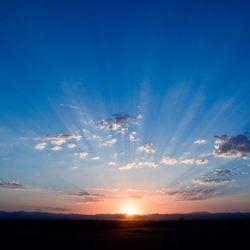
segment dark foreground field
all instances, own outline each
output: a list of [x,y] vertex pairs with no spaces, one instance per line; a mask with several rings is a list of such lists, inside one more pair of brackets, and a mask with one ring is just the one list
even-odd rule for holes
[[71,249],[76,249],[76,245],[79,249],[181,249],[185,248],[198,249],[244,249],[250,249],[250,220],[200,221],[143,221],[129,220],[107,221],[93,221],[31,220],[0,220],[0,236],[2,245],[7,243],[9,248],[13,245],[17,245],[19,249],[29,245],[35,249],[39,247],[46,249],[51,246],[60,248],[62,246]]

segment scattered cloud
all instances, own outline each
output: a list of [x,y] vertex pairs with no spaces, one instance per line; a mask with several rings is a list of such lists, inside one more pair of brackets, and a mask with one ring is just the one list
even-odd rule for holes
[[193,142],[195,144],[199,144],[204,145],[202,144],[207,144],[207,141],[204,139],[198,139]]
[[132,116],[128,114],[123,114],[117,113],[119,114],[113,114],[110,118],[96,122],[97,127],[103,130],[110,131],[115,131],[124,134],[128,131],[128,127],[129,127],[131,123],[137,123],[142,119],[141,115],[133,116]]
[[249,152],[250,154],[250,142],[249,137],[245,134],[240,134],[236,136],[223,135],[221,136],[215,136],[215,143],[214,148],[215,146],[214,156],[216,157],[233,158],[246,157]]
[[178,163],[177,159],[169,157],[164,157],[162,158],[160,163],[162,164],[169,165],[173,165]]
[[112,167],[118,166],[117,165],[114,161],[111,161],[107,164]]
[[221,186],[226,185],[233,182],[233,179],[229,178],[212,178],[200,177],[202,178],[194,179],[192,182],[195,184],[206,185],[210,186],[217,185]]
[[191,165],[195,163],[195,159],[193,158],[189,158],[191,159],[185,159],[180,161],[180,163],[188,165]]
[[67,147],[70,149],[72,149],[76,147],[77,145],[73,143],[69,143],[68,145],[67,143]]
[[204,165],[208,164],[208,159],[200,159],[188,158],[190,159],[185,159],[180,161],[180,163],[187,165],[194,165],[192,164],[200,165]]
[[88,153],[86,152],[80,152],[79,155],[81,159],[86,159],[88,155]]
[[137,162],[131,162],[126,164],[126,165],[119,167],[119,170],[128,170],[133,169],[150,168],[157,168],[158,166],[158,164],[153,161],[139,161]]
[[137,141],[137,133],[134,131],[133,131],[128,135],[129,141],[133,142]]
[[101,159],[100,158],[99,156],[94,156],[96,157],[92,157],[91,159],[96,161]]
[[100,145],[104,146],[111,146],[115,144],[116,144],[117,140],[116,138],[112,138],[114,139],[109,139],[105,141]]
[[231,175],[233,172],[233,170],[227,169],[215,169],[212,171],[214,175],[220,176],[224,176]]
[[14,181],[2,181],[1,179],[0,184],[0,189],[24,189],[25,187],[24,185],[19,183],[20,182]]
[[50,149],[53,151],[58,151],[62,150],[62,147],[60,146],[55,146]]
[[219,194],[219,192],[213,189],[190,189],[188,188],[186,189],[175,190],[164,188],[159,192],[161,193],[172,197],[180,201],[187,201],[206,200],[215,197]]
[[226,169],[216,168],[218,169],[214,169],[212,172],[214,175],[219,176],[225,176],[236,175],[240,174],[244,175],[247,174],[247,173],[238,168],[230,169]]
[[44,150],[46,146],[46,142],[42,142],[42,143],[37,144],[35,147],[36,150]]
[[144,144],[138,147],[138,150],[142,152],[149,153],[155,153],[156,151],[156,149],[152,143],[148,143]]
[[204,165],[208,164],[208,159],[197,159],[196,161],[195,159],[195,164],[198,165]]
[[60,134],[57,136],[53,136],[47,135],[39,138],[37,139],[43,141],[41,142],[46,142],[51,143],[51,144],[56,146],[60,146],[67,142],[71,140],[80,141],[82,136],[78,134],[71,134],[73,135],[67,134]]

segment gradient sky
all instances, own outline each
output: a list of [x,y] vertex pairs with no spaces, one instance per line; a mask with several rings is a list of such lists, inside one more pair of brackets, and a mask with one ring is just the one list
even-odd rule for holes
[[249,180],[250,158],[250,100],[249,96],[250,86],[250,21],[248,1],[148,1],[144,0],[110,1],[85,0],[81,1],[5,1],[0,3],[0,142],[0,210],[13,211],[17,210],[65,213],[170,213],[206,211],[211,212],[225,212],[250,211],[250,184]]

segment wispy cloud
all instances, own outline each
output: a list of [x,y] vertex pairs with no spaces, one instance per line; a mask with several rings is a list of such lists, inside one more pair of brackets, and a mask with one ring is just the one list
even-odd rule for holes
[[60,146],[55,146],[50,149],[53,151],[61,151],[63,148]]
[[104,141],[101,145],[104,146],[111,146],[117,143],[117,139],[115,138],[111,139],[109,139]]
[[199,165],[204,165],[208,164],[208,159],[202,159],[188,158],[190,159],[186,159],[180,160],[180,163],[187,165],[192,165],[194,164]]
[[158,166],[158,164],[153,161],[137,161],[139,162],[134,161],[136,162],[132,162],[125,164],[127,165],[121,166],[120,165],[119,170],[128,170],[133,169],[150,168],[157,168]]
[[17,181],[2,181],[1,179],[0,184],[0,189],[24,189],[25,187],[25,185],[21,184]]
[[202,144],[200,145],[204,144],[207,144],[207,141],[204,139],[198,139],[196,140],[192,143],[197,144]]
[[35,147],[36,150],[44,150],[46,146],[46,142],[42,142],[42,143],[37,144]]
[[160,163],[162,164],[169,165],[173,165],[178,163],[178,160],[174,158],[168,157],[164,157],[162,158]]
[[81,159],[86,159],[88,155],[88,153],[86,152],[80,152],[79,155]]
[[215,146],[214,156],[217,157],[231,158],[246,157],[249,152],[250,154],[250,141],[247,135],[245,134],[240,134],[236,136],[223,135],[221,136],[215,136],[215,139],[216,137],[214,148]]
[[77,145],[73,143],[69,143],[68,145],[67,143],[67,147],[70,149],[72,149],[76,147]]
[[90,158],[95,161],[100,160],[100,157],[98,156],[93,156],[95,157]]
[[147,143],[145,144],[144,144],[138,147],[138,150],[145,153],[155,153],[156,151],[156,149],[152,143]]
[[234,180],[230,178],[210,178],[202,177],[200,178],[194,179],[192,182],[195,184],[206,185],[210,186],[217,185],[221,186],[226,185],[233,182]]
[[82,136],[78,134],[59,134],[58,136],[54,136],[48,135],[42,137],[36,138],[34,139],[42,141],[43,143],[46,142],[47,142],[55,146],[60,146],[67,142],[68,141],[72,140],[79,141],[81,140]]
[[79,110],[79,107],[75,106],[76,105],[66,104],[60,104],[60,106],[70,108],[75,110]]
[[170,196],[177,200],[182,201],[187,201],[206,200],[215,197],[219,194],[219,192],[213,189],[189,189],[191,188],[175,190],[164,188],[161,191],[160,189],[160,193]]

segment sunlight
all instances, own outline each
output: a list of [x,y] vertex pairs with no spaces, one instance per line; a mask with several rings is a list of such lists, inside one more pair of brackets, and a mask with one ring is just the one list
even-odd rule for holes
[[140,214],[139,210],[135,207],[133,206],[128,206],[127,208],[126,206],[123,210],[123,214],[124,213],[129,216],[134,216],[132,215]]

